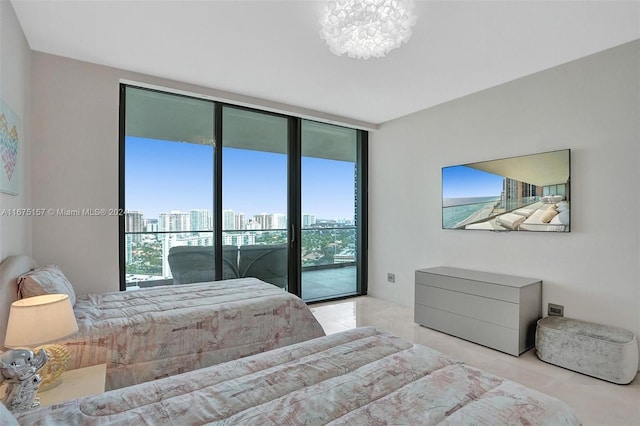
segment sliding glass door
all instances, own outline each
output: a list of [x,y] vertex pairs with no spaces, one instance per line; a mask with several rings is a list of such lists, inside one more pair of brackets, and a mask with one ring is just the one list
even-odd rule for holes
[[223,105],[222,114],[222,226],[223,251],[236,250],[239,277],[255,277],[284,289],[288,288],[289,227],[287,218],[288,204],[287,185],[288,173],[288,121],[286,117]]
[[302,224],[301,241],[302,299],[311,301],[342,297],[358,293],[357,271],[358,243],[356,228],[358,163],[357,154],[358,131],[347,128],[303,120],[301,136],[301,178]]
[[[124,172],[121,199],[127,212],[124,218],[124,254],[124,288],[129,289],[197,280],[213,279],[213,265],[209,273],[193,274],[182,270],[181,255],[175,255],[185,247],[209,247],[204,251],[211,251],[210,258],[214,256],[212,251],[214,239],[213,229],[214,161],[214,105],[210,102],[194,98],[135,88],[127,88],[125,96],[126,103],[124,139],[121,143],[121,149],[126,155],[121,159]],[[184,267],[193,269],[193,264]],[[175,264],[169,264],[175,258]]]
[[120,134],[120,208],[127,212],[120,219],[121,290],[160,285],[171,285],[243,277],[256,277],[302,297],[306,301],[317,301],[366,293],[366,132],[194,97],[123,85],[121,89]]

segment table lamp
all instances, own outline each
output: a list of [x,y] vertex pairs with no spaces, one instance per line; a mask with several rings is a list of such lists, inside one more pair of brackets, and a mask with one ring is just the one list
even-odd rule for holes
[[65,346],[52,344],[48,345],[43,344],[66,337],[78,331],[78,327],[73,309],[68,296],[64,294],[49,294],[39,296],[29,297],[16,301],[11,304],[4,346],[8,348],[22,348],[31,349],[39,345],[44,345],[34,349],[34,353],[43,348],[49,359],[40,371],[41,381],[39,389],[44,390],[50,389],[58,385],[61,381],[60,377],[68,365],[69,359],[69,352]]

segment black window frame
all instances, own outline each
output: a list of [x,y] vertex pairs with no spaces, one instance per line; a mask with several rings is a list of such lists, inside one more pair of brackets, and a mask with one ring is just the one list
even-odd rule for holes
[[[288,262],[289,278],[288,291],[300,297],[302,292],[301,240],[302,223],[301,198],[301,164],[302,120],[315,121],[308,118],[303,118],[220,101],[208,100],[214,104],[214,114],[213,118],[215,139],[214,150],[214,198],[213,202],[214,246],[215,253],[221,253],[215,257],[216,280],[222,279],[222,248],[223,244],[222,231],[222,170],[223,160],[222,147],[223,123],[222,116],[224,107],[229,107],[279,116],[287,119],[288,169],[288,206],[287,217],[290,249]],[[357,236],[356,287],[356,294],[311,301],[307,303],[316,303],[353,297],[367,294],[368,240],[368,131],[346,126],[339,126],[357,131],[356,164],[358,170],[356,180],[357,187],[355,192],[357,206],[355,219]],[[126,88],[146,90],[178,96],[203,99],[197,96],[175,93],[169,90],[154,89],[127,83],[119,83],[119,105],[118,202],[120,211],[126,211],[125,198],[125,150],[126,128]],[[120,291],[126,291],[126,226],[125,215],[119,215],[119,267]]]

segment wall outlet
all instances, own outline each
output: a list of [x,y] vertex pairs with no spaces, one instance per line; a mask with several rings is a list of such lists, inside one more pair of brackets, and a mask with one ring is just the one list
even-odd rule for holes
[[395,274],[393,273],[388,273],[387,276],[387,281],[391,283],[395,283]]
[[563,316],[564,310],[564,306],[550,303],[548,305],[548,315],[551,316]]

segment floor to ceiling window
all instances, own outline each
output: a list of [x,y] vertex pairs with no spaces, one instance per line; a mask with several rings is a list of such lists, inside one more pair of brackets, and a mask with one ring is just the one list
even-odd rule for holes
[[222,227],[223,249],[238,247],[238,276],[253,276],[283,288],[287,288],[288,274],[289,239],[287,218],[288,204],[287,188],[288,168],[287,156],[288,148],[288,132],[287,119],[281,116],[227,106],[222,108]]
[[214,105],[210,102],[188,97],[129,87],[126,91],[126,104],[123,153],[124,169],[124,186],[120,188],[126,210],[124,236],[124,265],[125,283],[127,288],[173,283],[173,275],[169,263],[169,253],[182,246],[213,246],[214,238],[213,230],[214,160]]
[[120,162],[120,207],[127,212],[120,222],[121,290],[250,276],[254,276],[298,295],[307,301],[318,301],[366,293],[366,158],[367,134],[363,131],[187,96],[123,85],[121,89]]
[[356,227],[357,205],[356,201],[357,185],[357,130],[310,121],[302,120],[301,154],[301,182],[302,230],[301,234],[302,296],[306,300],[323,300],[357,293],[356,261],[358,257]]

